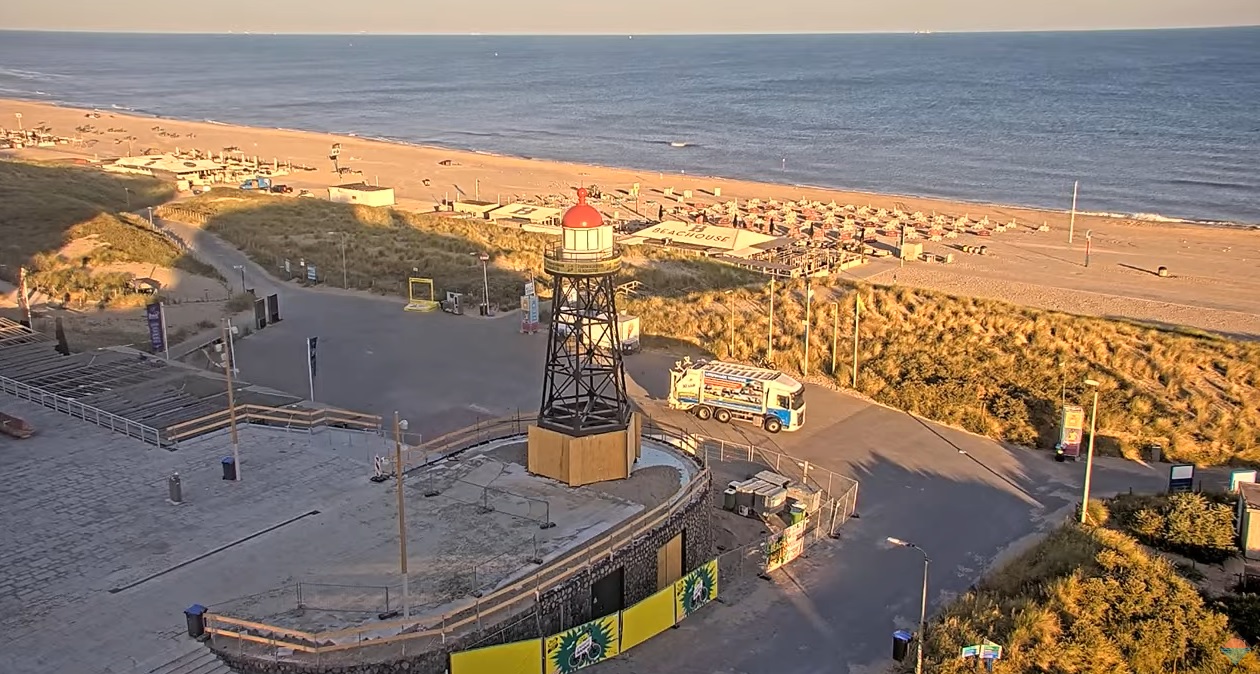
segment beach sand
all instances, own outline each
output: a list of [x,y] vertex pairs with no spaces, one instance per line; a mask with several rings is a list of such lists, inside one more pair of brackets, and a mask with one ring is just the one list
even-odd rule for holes
[[[401,207],[427,211],[444,198],[510,202],[518,198],[573,193],[574,186],[595,184],[605,191],[624,190],[639,182],[645,213],[649,202],[666,202],[661,190],[694,190],[692,203],[707,204],[730,199],[805,199],[978,218],[987,216],[993,223],[1048,224],[1049,233],[1022,227],[983,240],[970,237],[924,245],[928,252],[955,252],[955,264],[880,262],[853,275],[879,283],[896,283],[1074,312],[1193,326],[1243,337],[1260,337],[1260,232],[1252,228],[1171,223],[1077,214],[1074,243],[1068,244],[1069,213],[1008,206],[955,202],[937,199],[823,189],[594,166],[389,143],[328,134],[130,116],[107,110],[98,111],[100,118],[87,118],[88,111],[0,98],[0,118],[7,127],[20,111],[26,129],[45,124],[58,136],[77,136],[75,128],[90,123],[99,133],[84,135],[85,145],[18,151],[17,156],[35,159],[77,157],[107,159],[152,149],[159,151],[194,148],[216,152],[231,146],[268,163],[275,159],[317,167],[319,171],[299,171],[277,181],[324,196],[329,185],[360,181],[358,176],[342,177],[334,173],[328,154],[333,143],[341,143],[340,164],[362,171],[361,179],[394,187]],[[958,253],[954,244],[985,244],[991,254],[983,257]],[[1090,266],[1085,268],[1085,231],[1093,230]],[[1159,265],[1169,267],[1168,279],[1154,274]],[[721,198],[709,196],[714,187],[721,188]]]

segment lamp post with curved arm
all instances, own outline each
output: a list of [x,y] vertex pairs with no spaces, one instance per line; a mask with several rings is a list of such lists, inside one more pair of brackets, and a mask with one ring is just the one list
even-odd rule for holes
[[916,659],[915,674],[922,674],[923,666],[923,641],[925,637],[927,600],[928,594],[928,576],[930,559],[925,551],[916,544],[889,536],[886,540],[889,544],[900,547],[913,548],[922,554],[924,562],[921,601],[921,609],[918,632],[916,636]]

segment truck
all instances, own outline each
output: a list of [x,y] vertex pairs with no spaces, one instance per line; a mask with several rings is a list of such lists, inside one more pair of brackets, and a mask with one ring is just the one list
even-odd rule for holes
[[[640,335],[640,322],[638,316],[622,315],[617,315],[617,326],[618,340],[623,354],[631,354],[639,352],[641,348]],[[599,323],[587,324],[588,341],[593,342],[606,349],[611,349],[610,336],[608,331],[601,329]],[[559,323],[554,327],[561,336],[567,336],[571,329],[569,325]]]
[[240,185],[240,189],[245,190],[253,190],[270,191],[272,184],[271,179],[266,177],[254,177],[246,180]]
[[690,412],[702,420],[714,419],[723,423],[738,420],[758,425],[768,432],[795,431],[802,426],[806,407],[803,383],[779,371],[742,364],[701,359],[693,363],[689,357],[675,363],[670,375],[669,408]]
[[1060,431],[1060,438],[1055,448],[1056,452],[1055,457],[1057,461],[1078,461],[1082,442],[1085,414],[1084,409],[1077,405],[1064,405]]

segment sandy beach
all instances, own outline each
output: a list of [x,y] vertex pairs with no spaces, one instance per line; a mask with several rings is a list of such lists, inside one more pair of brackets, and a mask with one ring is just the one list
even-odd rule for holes
[[[390,143],[328,134],[132,116],[110,110],[88,111],[0,98],[0,126],[14,128],[14,113],[21,113],[25,129],[44,125],[57,135],[83,138],[80,144],[17,151],[20,157],[48,160],[72,157],[106,160],[128,154],[196,149],[218,152],[230,146],[268,163],[274,160],[317,167],[318,171],[299,171],[278,181],[325,196],[324,187],[362,179],[394,187],[401,207],[427,211],[444,199],[518,200],[556,194],[572,195],[574,186],[593,184],[608,192],[639,184],[645,211],[653,200],[665,202],[664,189],[693,190],[698,206],[732,199],[805,199],[978,218],[1029,225],[989,239],[990,256],[958,256],[952,265],[878,263],[854,276],[880,283],[899,283],[1062,310],[1200,327],[1244,337],[1260,336],[1260,233],[1251,228],[1174,223],[1076,214],[1074,243],[1068,244],[1069,213],[1008,206],[953,202],[936,199],[832,190],[556,162]],[[328,153],[333,143],[341,143],[339,163],[362,173],[343,177],[334,172]],[[1084,265],[1086,230],[1093,233],[1090,267]],[[1159,266],[1169,267],[1169,278],[1159,278],[1154,272]],[[97,129],[86,135],[75,130],[88,123]],[[1034,232],[1031,225],[1047,224],[1049,232]],[[721,188],[721,197],[709,196],[715,188]]]

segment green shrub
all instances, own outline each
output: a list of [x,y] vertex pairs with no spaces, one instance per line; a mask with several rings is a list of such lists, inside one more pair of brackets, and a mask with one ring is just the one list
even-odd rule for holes
[[[1260,660],[1250,655],[1235,671],[1219,649],[1232,635],[1226,617],[1208,607],[1194,588],[1166,561],[1147,554],[1132,538],[1111,529],[1068,525],[1051,532],[1047,538],[979,583],[975,589],[952,602],[929,626],[925,647],[925,671],[935,674],[962,674],[976,671],[976,662],[959,658],[960,648],[988,639],[1004,646],[1004,654],[995,671],[1011,674],[1069,673],[1074,674],[1166,674],[1174,671],[1186,674],[1260,673]],[[913,663],[906,662],[901,670],[912,671]]]
[[1199,493],[1181,493],[1169,495],[1123,495],[1115,497],[1110,503],[1112,513],[1121,527],[1145,543],[1158,549],[1176,553],[1204,563],[1219,563],[1236,552],[1235,541],[1234,515],[1230,506]]
[[1250,593],[1223,596],[1214,601],[1213,607],[1227,617],[1231,627],[1238,635],[1242,639],[1254,647],[1260,644],[1260,594]]

